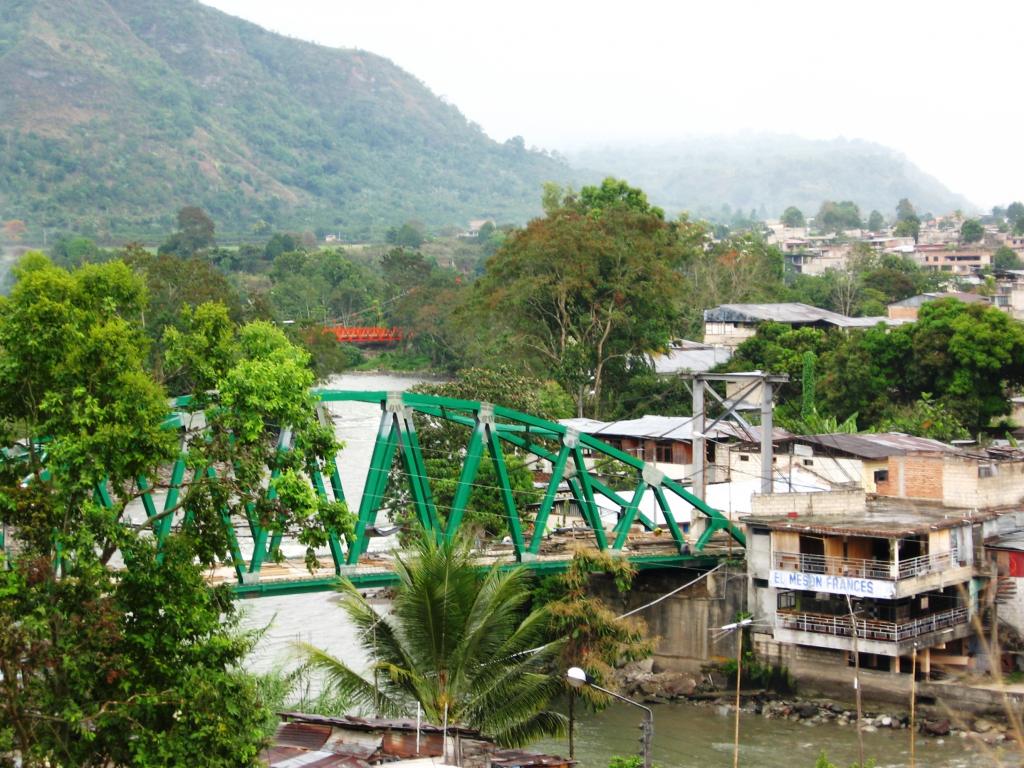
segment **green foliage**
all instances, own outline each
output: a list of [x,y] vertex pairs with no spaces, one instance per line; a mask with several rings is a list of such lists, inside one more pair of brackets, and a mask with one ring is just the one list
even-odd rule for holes
[[27,553],[0,571],[0,665],[6,693],[0,700],[0,739],[17,746],[25,765],[128,766],[257,766],[267,712],[253,684],[237,667],[251,648],[251,638],[236,631],[229,596],[206,587],[200,566],[193,562],[189,543],[175,536],[169,540],[159,564],[153,546],[138,537],[124,548],[133,567],[118,574],[101,564],[86,530],[65,541],[63,564],[59,576],[48,557]]
[[203,251],[214,245],[215,224],[206,212],[196,206],[187,206],[179,210],[177,217],[178,229],[158,248],[158,255],[170,254],[185,258],[193,256],[198,252]]
[[984,228],[980,222],[976,219],[968,219],[961,225],[960,237],[961,241],[966,244],[979,242],[983,239],[985,232]]
[[520,745],[544,735],[554,735],[564,731],[564,718],[545,708],[561,686],[559,679],[547,673],[546,666],[554,658],[559,646],[542,642],[548,612],[542,607],[523,616],[529,593],[524,570],[502,571],[495,567],[479,575],[467,543],[453,539],[437,544],[432,537],[421,537],[416,552],[398,559],[397,568],[400,579],[389,614],[379,614],[348,581],[342,588],[342,606],[357,629],[360,642],[370,658],[373,680],[362,678],[342,661],[308,645],[303,646],[309,662],[335,689],[371,711],[410,717],[420,703],[427,723],[455,722],[479,729],[504,745]]
[[832,232],[860,228],[862,223],[859,207],[853,202],[848,200],[840,202],[827,200],[822,203],[814,219],[814,226],[821,231]]
[[[994,307],[945,299],[925,303],[916,322],[888,330],[884,328],[827,332],[808,328],[796,330],[770,323],[762,325],[755,336],[741,344],[727,367],[730,371],[758,369],[788,373],[793,381],[799,381],[803,353],[813,351],[819,360],[816,399],[822,413],[841,422],[858,413],[861,426],[880,429],[884,423],[896,424],[915,434],[960,435],[962,428],[974,434],[1008,411],[1008,392],[1024,383],[1024,327]],[[797,399],[797,393],[791,383],[780,388],[781,403]],[[799,405],[792,405],[789,412],[799,411]]]
[[[139,477],[160,478],[159,469],[179,455],[181,435],[162,426],[169,415],[166,392],[145,367],[148,343],[144,328],[148,295],[141,277],[121,261],[85,265],[70,273],[33,252],[19,263],[11,296],[0,300],[0,371],[13,384],[0,390],[0,434],[5,448],[17,439],[19,448],[0,459],[0,515],[20,554],[0,565],[0,672],[5,694],[0,700],[0,749],[17,749],[26,765],[139,766],[256,766],[268,714],[251,679],[238,670],[254,639],[237,633],[228,592],[207,588],[204,572],[230,557],[224,521],[241,520],[296,537],[311,553],[327,544],[327,529],[352,530],[346,505],[318,499],[303,473],[339,449],[331,429],[318,424],[308,390],[312,380],[307,356],[271,324],[256,322],[237,328],[221,304],[184,305],[179,326],[166,331],[167,357],[177,383],[199,387],[188,408],[205,410],[208,431],[202,440],[189,434],[187,463],[193,471],[178,504],[138,524],[126,512],[144,489]],[[157,521],[180,512],[178,527],[158,547],[148,531]],[[276,453],[274,437],[287,427],[295,436],[291,451]],[[128,568],[111,567],[117,552]],[[219,477],[214,468],[232,468]]]
[[[837,768],[837,766],[829,761],[824,750],[822,750],[816,760],[814,768]],[[862,766],[858,763],[851,764],[850,768],[875,768],[876,762],[873,758],[868,760],[864,766]]]
[[800,413],[802,419],[808,419],[815,410],[816,405],[815,388],[815,366],[816,358],[813,351],[807,350],[803,356],[803,367],[801,379],[801,408]]
[[781,221],[786,227],[794,228],[798,228],[806,226],[806,220],[800,209],[793,206],[788,206],[782,214]]
[[385,242],[404,248],[417,249],[425,242],[425,234],[423,224],[419,222],[408,222],[397,228],[393,227],[388,230],[385,235]]
[[516,353],[531,361],[533,370],[553,371],[558,381],[575,399],[578,411],[599,412],[605,407],[603,386],[610,363],[665,345],[671,334],[674,300],[681,295],[680,281],[672,273],[695,253],[687,236],[688,225],[664,222],[661,211],[648,205],[642,192],[610,178],[599,188],[590,188],[578,197],[566,193],[559,206],[508,238],[489,261],[477,288],[478,309],[493,330],[506,333]]
[[[161,237],[171,228],[170,201],[188,201],[208,212],[221,233],[247,234],[268,228],[321,229],[354,241],[380,237],[393,222],[418,219],[432,228],[476,218],[482,210],[501,220],[524,221],[538,212],[536,194],[544,179],[566,180],[571,172],[561,160],[517,143],[499,144],[415,78],[388,61],[365,51],[330,49],[267,32],[201,4],[180,2],[89,5],[70,15],[62,4],[32,3],[15,6],[8,16],[23,26],[17,43],[0,55],[0,77],[11,92],[23,93],[0,122],[6,140],[0,158],[0,192],[10,204],[4,215],[24,220],[37,237],[42,229],[77,232],[93,239]],[[28,74],[43,67],[50,75],[38,82]],[[180,242],[174,252],[191,253],[196,245]],[[61,88],[71,77],[76,87]]]
[[872,232],[879,232],[885,227],[885,220],[882,214],[877,210],[872,210],[869,215],[867,222],[867,228]]
[[918,400],[911,405],[904,405],[892,410],[888,416],[876,427],[880,431],[890,431],[906,433],[948,442],[959,439],[966,439],[971,435],[953,412],[943,403],[934,401],[930,393],[923,392]]
[[[592,595],[589,588],[592,574],[603,574],[611,579],[619,593],[628,593],[636,571],[627,560],[589,549],[579,549],[574,552],[566,572],[544,586],[545,604],[550,617],[548,636],[551,641],[561,643],[556,669],[561,670],[578,665],[600,685],[608,681],[614,667],[649,656],[653,647],[646,637],[646,628],[642,621],[634,617],[622,619],[601,599]],[[611,703],[610,697],[590,687],[584,687],[574,692],[594,708],[600,709]]]
[[1002,270],[1020,269],[1024,268],[1024,263],[1016,251],[1006,246],[1001,246],[993,253],[992,260],[993,269]]
[[612,756],[608,764],[608,768],[643,768],[643,757],[636,755],[626,757],[620,756]]

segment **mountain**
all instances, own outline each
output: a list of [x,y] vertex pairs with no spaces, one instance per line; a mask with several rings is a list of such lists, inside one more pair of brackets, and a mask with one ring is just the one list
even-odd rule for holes
[[520,139],[498,144],[413,77],[384,58],[359,50],[333,49],[284,37],[190,0],[2,0],[0,12],[0,220],[22,219],[31,233],[73,231],[101,238],[158,237],[171,230],[176,209],[192,203],[207,209],[221,232],[247,234],[262,221],[278,228],[339,232],[351,239],[365,238],[413,218],[435,227],[482,218],[521,222],[540,211],[541,185],[546,180],[569,181],[573,174],[561,159],[525,147]]
[[777,218],[787,206],[794,205],[811,217],[824,199],[856,201],[865,217],[873,208],[892,218],[899,199],[908,197],[919,212],[946,213],[956,209],[971,210],[975,207],[963,196],[955,194],[894,150],[871,142],[840,139],[825,141],[767,134],[734,137],[705,137],[642,147],[618,146],[583,150],[568,154],[572,164],[580,168],[600,168],[644,189],[651,200],[671,212],[687,210],[699,216],[720,219],[729,217],[723,206],[746,213],[753,209],[762,217]]

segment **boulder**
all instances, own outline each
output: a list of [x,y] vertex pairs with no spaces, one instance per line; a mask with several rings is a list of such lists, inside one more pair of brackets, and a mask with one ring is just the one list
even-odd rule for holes
[[973,729],[979,733],[986,733],[993,730],[996,726],[989,720],[983,718],[979,718],[974,721]]
[[949,735],[951,728],[949,719],[941,719],[939,720],[926,720],[921,723],[921,732],[929,735],[942,737]]
[[819,710],[818,705],[811,702],[805,702],[796,706],[796,710],[800,717],[807,719],[814,717],[818,714]]

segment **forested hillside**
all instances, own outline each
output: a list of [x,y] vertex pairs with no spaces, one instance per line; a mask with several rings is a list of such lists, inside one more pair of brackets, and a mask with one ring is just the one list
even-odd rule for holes
[[527,150],[521,141],[494,142],[457,110],[389,61],[365,51],[332,49],[280,36],[190,0],[5,0],[0,7],[0,218],[26,221],[30,240],[47,231],[71,231],[99,238],[162,235],[172,227],[174,212],[187,203],[203,206],[217,222],[220,233],[246,234],[271,227],[338,233],[353,240],[381,235],[386,228],[413,218],[435,227],[480,218],[522,222],[539,211],[539,191],[544,180],[569,180],[568,166],[547,154]]
[[740,137],[710,137],[649,146],[611,147],[581,151],[569,156],[574,165],[597,169],[623,177],[645,189],[652,200],[671,212],[687,210],[707,219],[728,220],[736,209],[747,214],[753,209],[759,218],[776,218],[791,204],[805,211],[816,211],[822,200],[852,200],[864,210],[891,211],[902,197],[914,200],[920,210],[941,214],[957,209],[971,210],[970,202],[918,168],[904,156],[884,146],[864,141],[815,141],[792,136],[756,135]]

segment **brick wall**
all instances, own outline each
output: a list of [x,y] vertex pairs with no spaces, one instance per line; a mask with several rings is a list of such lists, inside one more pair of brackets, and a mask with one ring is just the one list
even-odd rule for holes
[[751,503],[752,515],[783,515],[795,512],[799,515],[838,515],[865,510],[865,494],[862,489],[825,492],[762,494],[754,494]]
[[943,499],[943,461],[941,457],[907,455],[899,458],[903,465],[903,495],[909,498],[934,499],[939,500]]

